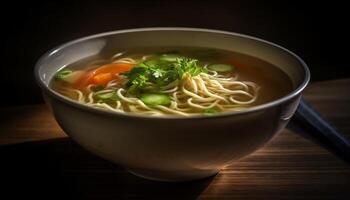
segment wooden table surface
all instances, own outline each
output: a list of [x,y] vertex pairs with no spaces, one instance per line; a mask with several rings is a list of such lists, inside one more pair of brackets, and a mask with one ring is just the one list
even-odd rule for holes
[[[0,187],[0,199],[14,199],[19,196],[40,199],[166,199],[309,199],[350,199],[350,166],[345,163],[321,147],[304,138],[299,134],[286,129],[267,145],[251,155],[222,170],[217,176],[198,181],[183,183],[165,183],[145,180],[132,175],[127,172],[120,167],[93,155],[83,149],[70,140],[57,125],[47,108],[43,105],[0,108],[0,182],[4,183],[5,187]],[[303,95],[330,121],[349,137],[350,133],[350,79],[312,83]]]

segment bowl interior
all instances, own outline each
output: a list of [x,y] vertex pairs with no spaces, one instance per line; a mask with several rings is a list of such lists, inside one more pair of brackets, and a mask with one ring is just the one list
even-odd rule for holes
[[[109,32],[90,36],[72,41],[52,49],[41,58],[36,65],[35,74],[38,82],[44,89],[55,96],[64,99],[49,87],[50,81],[58,70],[66,66],[82,59],[112,51],[117,48],[126,50],[137,48],[162,47],[176,46],[177,47],[198,47],[219,49],[238,52],[237,53],[250,55],[270,63],[278,67],[288,75],[294,86],[294,90],[280,99],[248,109],[247,112],[273,105],[278,102],[283,102],[288,99],[301,92],[307,84],[310,76],[307,66],[298,56],[284,48],[264,40],[240,34],[214,30],[187,28],[144,28],[140,29],[134,29]],[[79,105],[71,100],[66,100],[66,102]],[[245,111],[235,113],[242,113],[247,111]]]
[[285,49],[272,43],[252,37],[239,34],[210,30],[181,28],[150,28],[148,29],[138,29],[121,31],[117,31],[100,34],[87,37],[70,42],[55,48],[41,58],[37,65],[38,67],[37,72],[40,80],[47,86],[55,73],[61,68],[79,60],[113,50],[117,47],[119,49],[124,49],[150,47],[173,46],[200,47],[222,49],[250,55],[268,62],[278,67],[286,73],[291,79],[296,88],[305,81],[307,74],[304,64],[296,55]]

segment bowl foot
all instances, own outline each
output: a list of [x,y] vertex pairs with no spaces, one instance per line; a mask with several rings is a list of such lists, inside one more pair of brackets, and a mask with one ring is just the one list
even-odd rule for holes
[[189,181],[201,179],[216,175],[219,171],[220,170],[203,170],[183,171],[158,171],[143,169],[128,168],[127,170],[132,174],[133,174],[139,177],[147,179],[156,181],[175,182]]

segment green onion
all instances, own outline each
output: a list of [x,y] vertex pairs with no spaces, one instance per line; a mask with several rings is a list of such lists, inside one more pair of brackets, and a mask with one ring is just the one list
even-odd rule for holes
[[234,67],[232,65],[224,64],[212,64],[208,66],[208,69],[213,71],[220,72],[228,72],[233,71]]
[[141,98],[140,96],[141,101],[147,105],[151,106],[155,106],[160,105],[166,106],[170,105],[171,101],[170,96],[165,94],[153,94],[149,93],[147,94],[141,94]]
[[180,56],[176,54],[165,54],[161,55],[159,59],[162,61],[172,62],[176,62],[179,57],[180,59]]
[[208,108],[210,109],[205,109],[203,112],[204,115],[212,115],[216,113],[218,113],[218,111],[212,108]]
[[120,99],[115,91],[111,91],[113,92],[100,93],[95,95],[95,98],[99,100],[101,100],[105,102],[106,101],[116,101],[120,100]]
[[55,74],[55,78],[62,80],[69,76],[73,71],[69,69],[63,69],[59,71],[58,71],[56,75]]

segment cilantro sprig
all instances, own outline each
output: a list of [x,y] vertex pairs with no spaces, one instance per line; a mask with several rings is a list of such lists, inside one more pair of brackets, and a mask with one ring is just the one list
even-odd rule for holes
[[200,67],[198,63],[198,60],[190,58],[177,56],[175,59],[159,59],[163,57],[156,59],[149,60],[139,64],[130,71],[124,74],[128,79],[127,86],[129,92],[133,93],[138,92],[144,90],[156,90],[169,84],[177,80],[181,80],[186,75],[195,76],[204,71],[204,68]]

